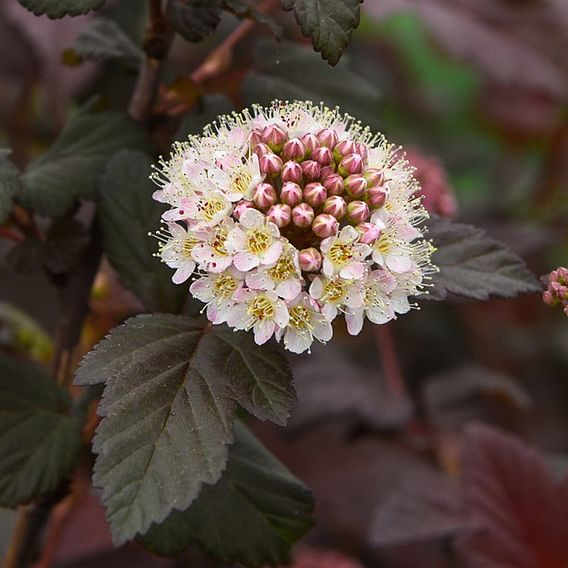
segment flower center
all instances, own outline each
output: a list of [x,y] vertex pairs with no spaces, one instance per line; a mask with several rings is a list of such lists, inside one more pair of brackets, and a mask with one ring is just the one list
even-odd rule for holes
[[193,250],[199,241],[194,236],[189,236],[183,240],[181,247],[181,253],[183,256],[190,257]]
[[265,227],[260,227],[248,233],[247,247],[252,253],[257,254],[261,254],[265,252],[269,247],[272,241],[272,237],[269,231]]
[[234,170],[231,179],[231,184],[234,191],[242,194],[246,194],[253,179],[251,174],[245,166],[237,166]]
[[386,305],[384,299],[382,295],[376,287],[372,286],[365,286],[364,295],[364,302],[366,306],[371,307],[373,306],[378,307],[383,307]]
[[299,305],[292,307],[289,311],[289,326],[297,330],[309,330],[313,329],[310,320],[310,315],[309,311],[306,307]]
[[329,250],[329,258],[334,264],[339,265],[343,265],[347,263],[352,258],[353,254],[352,245],[347,243],[337,242],[332,245]]
[[203,205],[202,212],[203,212],[203,216],[207,221],[211,221],[215,215],[222,211],[224,207],[223,201],[218,198],[211,198],[206,201]]
[[336,303],[343,299],[346,291],[346,284],[338,280],[333,281],[327,281],[324,286],[322,298],[323,302],[328,302]]
[[288,255],[283,255],[278,261],[275,266],[269,269],[268,272],[269,275],[272,280],[279,283],[291,279],[297,275],[296,267],[293,261],[292,256]]
[[226,256],[228,253],[225,247],[226,240],[228,235],[228,231],[223,228],[219,228],[213,237],[210,244],[217,254],[221,256]]
[[248,313],[256,319],[261,320],[272,319],[275,313],[275,309],[273,303],[265,296],[256,296],[251,303],[248,308]]
[[222,298],[226,298],[231,296],[237,287],[237,282],[235,278],[227,274],[221,274],[216,280],[214,286],[214,290],[215,296]]

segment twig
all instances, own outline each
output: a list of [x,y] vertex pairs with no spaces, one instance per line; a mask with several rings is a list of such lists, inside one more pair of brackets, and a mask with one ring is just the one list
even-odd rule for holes
[[7,227],[0,227],[0,237],[19,243],[25,241],[25,237],[18,233]]
[[406,398],[408,395],[402,371],[391,330],[391,324],[374,325],[376,339],[382,365],[387,384],[392,393],[398,396]]

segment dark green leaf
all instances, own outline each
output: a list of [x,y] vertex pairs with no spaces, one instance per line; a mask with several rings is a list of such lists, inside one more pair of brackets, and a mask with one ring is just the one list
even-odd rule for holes
[[122,148],[148,150],[152,147],[145,131],[125,114],[111,111],[92,113],[83,110],[73,117],[53,145],[44,155],[33,161],[22,176],[23,187],[19,199],[24,206],[31,208],[43,215],[57,216],[62,214],[71,207],[77,197],[95,197],[98,180],[109,158]]
[[143,51],[122,29],[117,23],[112,20],[100,17],[96,19],[80,32],[71,49],[73,55],[81,60],[93,60],[101,62],[118,61],[131,68],[137,69],[143,60]]
[[9,156],[11,151],[7,149],[0,149],[0,223],[4,222],[10,213],[12,208],[13,198],[19,191],[21,187],[20,176],[20,170],[10,161]]
[[42,15],[44,14],[53,19],[59,19],[66,15],[73,16],[77,16],[98,9],[104,5],[105,0],[19,0],[20,4],[36,15]]
[[237,421],[235,425],[235,444],[230,447],[227,468],[218,482],[212,486],[205,486],[196,501],[185,511],[175,511],[160,525],[152,525],[148,533],[139,539],[144,546],[154,553],[166,556],[173,556],[179,554],[192,543],[197,543],[217,560],[227,564],[240,563],[251,567],[286,564],[291,545],[308,531],[312,524],[310,513],[313,507],[312,497],[302,483],[297,479],[259,443],[246,427]]
[[349,45],[353,32],[359,24],[360,18],[360,6],[361,0],[281,0],[283,8],[287,10],[293,10],[297,21],[301,28],[304,35],[311,38],[315,50],[321,53],[322,57],[332,65],[337,65],[345,49]]
[[160,523],[175,509],[184,511],[198,495],[204,483],[213,484],[219,479],[227,461],[227,445],[233,441],[233,417],[237,402],[262,419],[267,418],[283,424],[295,397],[286,361],[270,346],[258,347],[242,334],[235,334],[215,327],[211,330],[201,321],[186,316],[161,315],[139,315],[117,328],[85,357],[76,375],[76,384],[85,385],[107,381],[99,412],[103,417],[94,442],[94,451],[98,454],[93,481],[103,489],[103,499],[115,541],[119,543],[147,531],[152,522]]
[[223,5],[223,0],[168,0],[167,9],[167,16],[170,23],[175,30],[177,32],[188,41],[196,43],[201,41],[207,36],[214,32],[220,22]]
[[143,153],[130,150],[122,150],[114,156],[108,164],[100,185],[99,198],[99,216],[103,237],[104,250],[110,262],[118,273],[122,283],[138,297],[148,310],[153,311],[180,312],[189,293],[186,286],[176,286],[171,280],[173,272],[154,255],[158,248],[157,240],[147,234],[150,229],[158,229],[163,206],[152,199],[152,193],[156,188],[149,178],[152,160]]
[[245,79],[243,86],[243,97],[246,104],[260,103],[266,105],[275,99],[286,100],[309,100],[316,103],[322,101],[332,108],[339,104],[342,111],[349,112],[370,126],[377,125],[380,97],[376,87],[351,69],[346,58],[335,69],[331,69],[308,47],[286,42],[277,45],[272,41],[259,41],[254,66]]
[[45,240],[40,240],[36,238],[30,238],[14,247],[7,256],[8,263],[15,269],[21,272],[28,273],[36,272],[44,268],[53,274],[61,274],[72,268],[79,260],[81,255],[88,243],[88,234],[84,226],[79,221],[63,217],[53,221],[47,231]]
[[224,9],[241,19],[248,18],[267,26],[276,38],[280,39],[282,35],[282,28],[276,21],[256,9],[249,1],[243,0],[224,0]]
[[422,295],[421,299],[443,300],[450,294],[481,300],[487,299],[491,296],[509,298],[522,293],[538,292],[542,289],[538,281],[528,269],[522,259],[497,240],[488,237],[484,231],[469,225],[454,223],[438,217],[433,217],[428,224],[428,237],[437,249],[432,258],[433,262],[441,271],[433,276],[433,285],[427,295]]
[[66,391],[58,387],[45,373],[35,366],[0,356],[0,505],[12,507],[29,500],[36,496],[56,489],[75,463],[81,446],[81,424],[68,414],[70,399]]
[[234,110],[232,103],[227,97],[218,94],[204,96],[201,100],[199,107],[196,111],[189,112],[184,118],[181,123],[175,138],[177,140],[182,140],[191,135],[201,134],[204,127],[215,120],[221,115],[228,114]]

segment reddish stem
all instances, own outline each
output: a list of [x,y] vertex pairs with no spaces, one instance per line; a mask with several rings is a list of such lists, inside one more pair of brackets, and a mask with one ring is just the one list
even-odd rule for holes
[[26,238],[9,228],[5,227],[0,227],[0,237],[19,243],[23,242]]
[[383,369],[387,384],[392,393],[402,397],[407,397],[407,391],[399,359],[397,353],[392,331],[391,324],[374,325],[375,335]]

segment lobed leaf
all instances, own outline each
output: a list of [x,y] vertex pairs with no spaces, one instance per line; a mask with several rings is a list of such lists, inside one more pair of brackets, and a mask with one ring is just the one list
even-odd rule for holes
[[469,427],[466,432],[464,442],[462,489],[465,506],[471,511],[483,530],[463,536],[457,541],[458,548],[465,557],[468,566],[479,568],[487,566],[511,566],[529,568],[566,566],[568,562],[568,526],[565,513],[567,503],[566,478],[562,484],[556,483],[541,456],[514,437],[478,423]]
[[130,150],[121,150],[109,162],[100,183],[99,196],[99,217],[103,238],[103,245],[106,256],[118,274],[123,285],[134,293],[149,311],[180,312],[189,295],[187,287],[174,285],[171,280],[172,270],[153,256],[159,248],[156,239],[148,235],[148,229],[159,227],[163,206],[151,198],[155,187],[149,178],[151,170],[152,160],[141,152]]
[[59,137],[48,151],[37,159],[33,161],[21,177],[23,187],[18,200],[25,206],[47,216],[56,216],[64,214],[73,204],[76,198],[81,197],[91,198],[95,196],[99,178],[107,162],[119,149],[126,148],[145,150],[152,150],[152,145],[144,130],[124,113],[111,111],[93,113],[82,110],[70,120]]
[[59,19],[66,15],[73,16],[77,16],[101,8],[104,4],[106,0],[19,0],[20,4],[36,15],[46,15],[52,19]]
[[354,30],[358,27],[360,19],[360,6],[361,0],[281,0],[282,5],[285,10],[293,10],[296,19],[304,35],[311,38],[315,50],[321,53],[322,57],[334,66],[338,63],[344,51],[349,44]]
[[139,541],[150,551],[165,556],[173,556],[181,553],[192,543],[197,543],[217,560],[228,564],[239,563],[253,567],[287,563],[290,549],[293,543],[307,532],[312,524],[310,513],[313,507],[313,500],[308,490],[273,456],[265,449],[243,424],[237,421],[235,425],[235,442],[230,448],[226,471],[215,485],[204,487],[196,501],[185,511],[173,511],[162,524],[153,524],[150,529]]
[[0,223],[4,223],[11,211],[13,202],[13,198],[17,195],[21,188],[20,175],[20,171],[9,158],[11,151],[8,149],[2,149],[0,152]]
[[432,217],[428,224],[428,236],[438,250],[432,255],[432,263],[441,270],[433,278],[433,286],[429,290],[429,294],[422,296],[423,299],[444,300],[450,294],[481,300],[487,299],[491,296],[509,298],[522,293],[538,292],[542,289],[537,279],[527,268],[523,260],[501,243],[486,235],[484,231],[469,225],[454,223],[438,217]]
[[227,445],[233,442],[233,416],[238,403],[260,418],[283,424],[295,399],[290,376],[284,359],[269,346],[258,347],[244,334],[235,334],[216,328],[210,329],[201,321],[183,316],[161,315],[143,315],[131,319],[115,330],[86,356],[77,372],[75,384],[84,385],[107,382],[99,411],[103,417],[94,442],[94,450],[98,455],[95,466],[94,483],[103,488],[103,499],[115,541],[119,543],[147,531],[152,523],[162,523],[173,510],[185,510],[198,495],[204,483],[213,484],[219,479],[227,461]]
[[138,69],[144,57],[142,49],[128,36],[116,22],[107,18],[99,17],[82,30],[75,41],[70,51],[64,53],[64,59],[68,59],[93,60],[100,62],[117,61],[132,69]]
[[81,446],[81,423],[69,414],[70,399],[66,391],[57,386],[41,369],[31,364],[13,360],[1,354],[0,359],[0,506],[12,507],[29,501],[36,496],[55,490],[76,463]]

